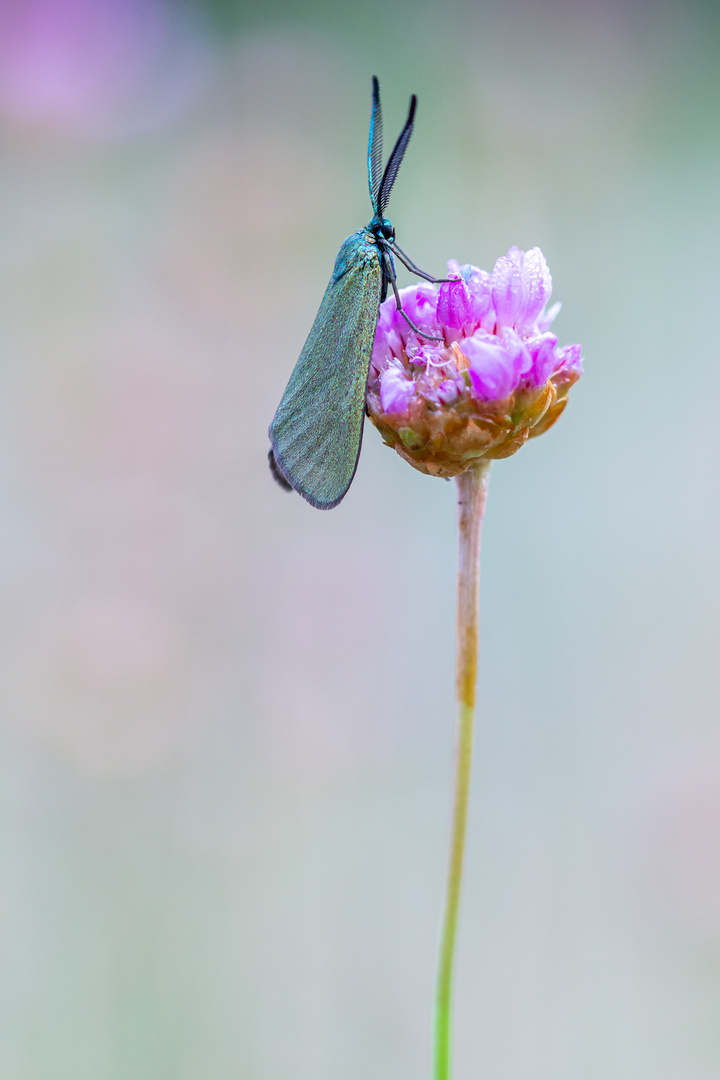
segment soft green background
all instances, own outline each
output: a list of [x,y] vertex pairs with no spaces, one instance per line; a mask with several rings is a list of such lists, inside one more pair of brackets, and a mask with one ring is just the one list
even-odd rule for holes
[[3,0],[0,4],[0,571],[2,575],[0,987],[0,1080],[415,1080],[429,1076],[432,981],[446,851],[453,719],[454,487],[413,472],[368,429],[357,479],[342,507],[322,515],[270,482],[265,432],[345,236],[369,220],[364,158],[372,73],[381,77],[389,142],[401,126],[411,91],[420,97],[416,129],[390,207],[401,244],[421,266],[440,272],[449,256],[489,267],[512,244],[543,247],[554,276],[560,340],[583,342],[587,368],[558,427],[493,469],[483,557],[479,727],[457,983],[456,1080],[715,1080],[720,1071],[720,554],[719,550],[720,24],[714,7],[688,3],[328,3],[169,6],[161,0]]

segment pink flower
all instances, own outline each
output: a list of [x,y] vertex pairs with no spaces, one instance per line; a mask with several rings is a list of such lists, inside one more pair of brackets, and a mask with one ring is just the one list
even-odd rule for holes
[[539,319],[552,292],[552,279],[545,259],[540,249],[535,246],[526,253],[515,247],[511,247],[506,255],[497,260],[492,273],[492,300],[499,324],[529,330]]
[[470,264],[448,261],[449,280],[438,285],[424,282],[400,292],[404,311],[421,329],[439,340],[429,340],[408,327],[392,296],[381,303],[366,393],[367,412],[386,443],[416,469],[434,476],[454,477],[483,458],[503,458],[517,452],[527,439],[544,433],[554,424],[567,404],[568,392],[582,371],[580,345],[559,346],[557,336],[549,329],[561,306],[557,304],[545,311],[553,284],[543,254],[537,247],[526,252],[514,247],[496,263],[492,275]]
[[518,386],[523,376],[529,373],[532,367],[532,356],[518,336],[511,329],[501,338],[483,331],[459,343],[460,350],[469,362],[469,372],[473,390],[476,397],[483,400],[500,400],[508,397]]
[[462,380],[457,379],[449,379],[445,380],[437,387],[435,392],[438,400],[444,404],[450,404],[457,400],[463,389]]
[[422,365],[426,371],[430,368],[436,368],[441,366],[446,360],[446,351],[445,347],[438,347],[433,344],[428,343],[422,345],[414,351],[407,353],[409,362],[414,365]]
[[440,285],[437,307],[437,321],[443,328],[445,340],[452,340],[472,332],[476,324],[473,315],[471,298],[469,289],[462,277],[457,277]]
[[560,365],[556,352],[558,339],[554,334],[547,332],[527,341],[526,346],[533,362],[528,377],[531,384],[535,386],[539,386],[546,382]]
[[[397,309],[395,298],[392,294],[380,306],[371,366],[378,374],[381,369],[384,361],[388,356],[400,358],[408,352],[412,353],[424,344],[426,339],[417,335]],[[414,324],[432,336],[438,336],[436,314],[438,299],[437,287],[428,283],[422,282],[420,284],[399,290],[402,307]]]
[[405,374],[401,368],[391,365],[383,370],[380,377],[380,398],[383,410],[388,413],[404,413],[410,401],[415,393],[415,386],[412,380]]
[[[437,288],[429,282],[422,281],[417,285],[412,285],[408,288],[400,289],[400,299],[409,318],[422,330],[437,326]],[[399,319],[404,322],[411,335],[412,331],[400,314]],[[392,301],[394,306],[395,300],[393,296]],[[431,333],[435,333],[434,328]]]
[[574,375],[578,376],[583,372],[581,355],[582,347],[578,344],[570,344],[557,350],[556,357],[558,364],[556,371],[568,372]]
[[466,333],[471,333],[479,327],[492,331],[495,325],[496,317],[492,306],[491,283],[490,274],[470,264],[461,265],[455,260],[448,260],[448,274],[461,276],[466,286],[469,295],[470,309],[470,326],[466,329]]
[[562,307],[562,303],[558,301],[550,307],[550,309],[543,313],[537,321],[537,329],[542,333],[548,330],[559,313]]
[[430,341],[413,330],[398,310],[394,296],[388,297],[380,306],[368,384],[368,405],[398,417],[405,416],[413,404],[413,418],[427,409],[454,411],[463,403],[481,410],[495,402],[506,402],[513,394],[525,395],[523,401],[537,398],[556,375],[559,381],[552,392],[562,385],[564,394],[582,371],[580,345],[558,346],[558,337],[548,329],[560,308],[559,303],[545,311],[553,283],[541,249],[533,248],[526,253],[515,247],[496,262],[492,276],[474,265],[448,261],[449,280],[438,285],[422,282],[399,292],[404,311],[419,328],[440,341]]
[[401,328],[399,324],[403,323],[408,330],[407,324],[397,310],[393,299],[392,304],[385,302],[380,305],[370,370],[378,375],[390,357],[400,359],[403,353],[406,341],[401,334]]

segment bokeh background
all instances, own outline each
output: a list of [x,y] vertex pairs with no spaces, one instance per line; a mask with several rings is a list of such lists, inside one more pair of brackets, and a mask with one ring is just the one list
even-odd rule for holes
[[454,487],[413,472],[368,429],[358,476],[342,507],[323,515],[274,486],[266,468],[266,429],[321,298],[340,241],[370,218],[364,161],[372,74],[381,77],[388,143],[400,129],[412,90],[420,96],[416,128],[390,208],[401,244],[421,266],[440,272],[449,256],[489,267],[512,244],[543,247],[554,276],[560,340],[583,342],[587,368],[558,427],[494,468],[484,541],[479,726],[456,998],[457,1080],[715,1080],[720,1071],[720,470],[718,316],[720,312],[720,21],[715,5],[686,0],[362,2],[173,3],[169,0],[3,0],[0,4],[0,547],[2,646],[0,653],[0,1080],[354,1080],[428,1077],[435,945],[446,858],[453,723]]

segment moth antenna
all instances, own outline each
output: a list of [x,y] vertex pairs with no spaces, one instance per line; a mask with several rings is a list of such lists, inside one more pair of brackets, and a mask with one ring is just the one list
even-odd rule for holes
[[371,202],[376,213],[378,212],[378,197],[382,180],[383,121],[378,79],[373,75],[372,86],[372,109],[369,133],[368,152],[368,179]]
[[413,130],[417,99],[413,93],[410,100],[409,110],[407,119],[388,160],[379,189],[377,199],[377,211],[382,217],[389,201],[390,194]]

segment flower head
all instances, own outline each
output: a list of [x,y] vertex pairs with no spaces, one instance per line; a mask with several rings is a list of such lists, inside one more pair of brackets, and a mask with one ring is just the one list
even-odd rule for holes
[[368,413],[387,443],[418,469],[431,475],[452,476],[461,473],[480,457],[506,457],[518,450],[525,440],[548,429],[564,410],[569,389],[582,373],[580,345],[558,346],[558,338],[549,329],[561,305],[545,310],[552,291],[552,281],[545,258],[538,247],[525,252],[513,246],[496,264],[491,275],[472,265],[461,266],[454,260],[448,261],[448,280],[438,286],[424,282],[399,291],[403,309],[418,328],[439,341],[432,341],[414,331],[398,311],[393,296],[381,303],[367,389]]

